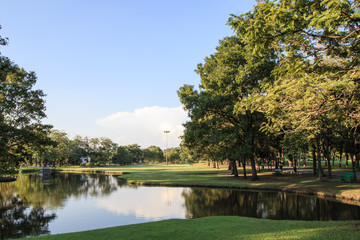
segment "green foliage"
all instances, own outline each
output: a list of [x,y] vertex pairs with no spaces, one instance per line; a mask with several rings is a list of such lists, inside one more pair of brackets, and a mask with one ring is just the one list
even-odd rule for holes
[[[81,165],[80,158],[83,157],[90,157],[91,161],[91,164],[87,164],[88,167],[98,166],[98,167],[112,164],[127,165],[141,163],[144,161],[157,162],[163,162],[165,158],[164,157],[163,152],[159,147],[153,146],[146,149],[141,149],[139,145],[135,144],[124,146],[119,146],[107,138],[92,138],[77,136],[72,140],[68,138],[67,134],[53,129],[48,136],[53,142],[54,144],[50,146],[44,146],[39,150],[33,152],[33,157],[32,162],[26,162],[30,164],[37,163],[35,164],[44,166],[47,165],[53,166],[72,165]],[[174,156],[173,159],[179,159]]]
[[85,167],[93,167],[95,165],[91,162],[87,162],[86,164],[85,162]]
[[178,146],[178,148],[173,148],[167,149],[168,158],[170,163],[181,163],[181,158],[180,154],[181,150]]
[[60,166],[66,163],[69,163],[69,159],[72,151],[70,144],[70,140],[68,138],[66,133],[55,130],[52,130],[49,135],[50,139],[56,144],[54,144],[50,146],[43,147],[42,151],[37,151],[35,154],[36,159],[38,165],[48,166],[49,165],[54,166],[58,165]]
[[112,159],[112,162],[116,164],[124,165],[128,165],[132,163],[132,158],[131,154],[127,151],[126,147],[122,146],[119,146],[116,151]]
[[320,160],[324,158],[328,164],[328,175],[331,179],[331,168],[330,159],[337,151],[340,155],[344,152],[351,157],[354,173],[356,161],[359,165],[360,88],[359,84],[360,34],[359,30],[360,20],[360,1],[320,0],[282,0],[278,1],[258,1],[252,11],[239,15],[232,15],[228,22],[236,36],[226,37],[220,41],[215,53],[205,58],[204,63],[198,65],[196,71],[201,76],[201,82],[197,91],[194,86],[183,85],[178,92],[179,97],[191,120],[184,124],[185,128],[182,144],[193,157],[217,161],[251,160],[253,180],[256,179],[255,160],[273,159],[275,154],[284,152],[288,159],[305,157],[310,147],[317,151],[313,158],[318,160],[318,169],[322,168]]
[[318,160],[323,156],[329,161],[331,148],[334,148],[335,138],[342,135],[343,146],[352,146],[346,150],[350,155],[355,155],[359,152],[355,150],[359,136],[358,132],[360,107],[359,74],[360,32],[358,31],[360,6],[359,1],[321,0],[282,0],[278,1],[259,1],[252,11],[237,16],[233,14],[228,23],[247,46],[245,58],[248,62],[255,62],[260,58],[268,58],[272,52],[277,55],[274,59],[275,66],[269,75],[275,80],[270,82],[265,81],[261,84],[262,89],[241,102],[242,108],[264,112],[267,119],[264,125],[268,131],[285,136],[283,143],[286,149],[294,149],[295,139],[287,141],[293,133],[304,135],[314,142]]
[[269,125],[276,130],[294,129],[298,131],[306,130],[311,132],[314,136],[320,134],[324,119],[336,120],[352,126],[358,125],[359,101],[358,81],[359,77],[359,39],[360,33],[356,30],[359,23],[359,1],[341,1],[337,0],[329,1],[308,1],[302,0],[292,1],[267,1],[259,2],[252,12],[237,16],[232,16],[228,23],[243,39],[252,50],[252,54],[247,55],[247,59],[254,59],[266,52],[273,51],[277,54],[278,62],[272,74],[276,77],[275,83],[263,86],[266,94],[258,94],[250,105],[254,108],[261,108],[271,120]]
[[[45,95],[41,90],[33,90],[37,79],[34,72],[28,72],[21,68],[5,57],[0,54],[0,128],[1,132],[0,139],[0,172],[7,173],[14,173],[23,163],[32,161],[34,151],[41,150],[44,146],[54,144],[47,136],[51,126],[42,124],[41,120],[46,117],[45,112],[45,103],[44,99]],[[0,37],[0,45],[5,45],[7,40]]]
[[154,162],[163,162],[165,159],[164,153],[161,149],[160,147],[155,146],[151,146],[143,150],[144,160],[144,161],[153,163]]
[[[257,180],[255,164],[255,158],[260,157],[266,151],[268,151],[269,146],[261,143],[269,137],[266,134],[260,131],[261,125],[265,119],[263,113],[248,108],[244,103],[247,98],[259,92],[261,88],[261,84],[271,81],[270,73],[274,66],[274,56],[269,53],[267,58],[258,58],[252,61],[247,61],[246,57],[247,49],[240,36],[227,37],[220,41],[215,53],[210,56],[205,58],[205,63],[198,65],[196,71],[201,77],[201,83],[198,91],[192,86],[184,85],[178,92],[179,97],[191,120],[184,124],[185,128],[182,144],[193,153],[199,154],[203,157],[215,161],[220,161],[229,160],[233,162],[246,159],[251,161],[252,165],[252,176],[253,180]],[[233,172],[237,177],[237,171]]]
[[106,164],[111,162],[114,153],[117,147],[117,144],[113,143],[109,138],[105,138],[103,137],[101,138],[92,138],[88,140],[89,146],[89,150],[87,156],[91,157],[91,158],[93,162],[97,162],[99,164]]
[[132,145],[125,146],[126,151],[128,151],[130,158],[132,163],[141,163],[144,159],[143,152],[138,144],[130,144]]

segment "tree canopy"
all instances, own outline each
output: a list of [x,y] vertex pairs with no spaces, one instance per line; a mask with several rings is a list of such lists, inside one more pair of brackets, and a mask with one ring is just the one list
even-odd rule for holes
[[[240,152],[234,157],[240,160],[244,156],[254,162],[251,158],[259,159],[264,158],[273,159],[275,152],[287,151],[287,156],[292,159],[297,151],[308,151],[310,145],[317,153],[318,167],[321,171],[321,159],[325,158],[328,163],[329,176],[331,177],[330,153],[341,146],[341,152],[346,152],[355,161],[359,152],[358,147],[359,135],[358,131],[360,106],[359,78],[360,28],[360,5],[359,1],[321,0],[282,0],[278,1],[260,0],[250,12],[238,15],[231,15],[227,24],[234,30],[235,36],[224,38],[211,56],[204,59],[205,64],[199,64],[196,72],[200,74],[201,81],[198,92],[193,87],[185,86],[179,89],[179,96],[189,114],[190,121],[184,125],[186,128],[183,140],[189,147],[203,149],[208,153],[214,151],[230,161],[229,153]],[[228,131],[224,129],[235,126],[239,127]],[[300,144],[299,139],[305,140],[308,144]],[[355,162],[352,168],[355,172]],[[252,174],[257,174],[253,169]]]
[[[45,110],[45,95],[42,90],[33,89],[37,79],[34,72],[28,72],[18,66],[5,56],[0,55],[0,128],[1,132],[0,139],[0,172],[7,173],[13,173],[22,163],[31,158],[31,151],[52,143],[47,135],[52,126],[43,124],[41,121],[46,117]],[[6,39],[0,37],[0,44],[3,45],[7,43]]]

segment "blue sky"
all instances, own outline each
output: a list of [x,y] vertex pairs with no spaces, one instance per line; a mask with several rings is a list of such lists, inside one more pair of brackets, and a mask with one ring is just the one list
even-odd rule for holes
[[169,147],[177,146],[181,142],[178,138],[182,133],[181,123],[186,121],[186,114],[182,108],[176,92],[183,84],[198,85],[200,78],[194,71],[198,63],[214,52],[219,40],[226,36],[232,35],[232,30],[225,24],[230,14],[240,14],[249,11],[256,4],[256,0],[195,0],[191,1],[139,0],[75,0],[0,0],[0,24],[2,28],[0,35],[9,38],[8,46],[0,48],[1,54],[6,56],[28,71],[35,71],[38,77],[36,88],[42,89],[46,94],[47,118],[44,122],[52,124],[54,128],[68,133],[71,138],[77,135],[93,137],[108,137],[122,145],[137,143],[143,147],[154,145],[164,148],[165,139],[163,130],[170,130],[169,139]]

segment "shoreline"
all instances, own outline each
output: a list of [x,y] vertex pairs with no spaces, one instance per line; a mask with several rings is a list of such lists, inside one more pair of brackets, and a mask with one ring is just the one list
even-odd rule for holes
[[0,183],[3,182],[12,182],[18,180],[16,178],[10,177],[0,177]]
[[[217,184],[183,183],[165,183],[157,182],[149,180],[131,180],[131,173],[127,171],[96,170],[76,169],[70,169],[68,170],[59,170],[62,172],[88,173],[105,174],[118,176],[127,175],[127,178],[119,178],[122,180],[127,182],[128,184],[142,186],[149,186],[188,187],[214,188],[236,189],[237,190],[271,191],[291,193],[307,195],[315,196],[323,198],[333,199],[347,203],[360,206],[360,195],[355,195],[350,197],[339,194],[335,194],[327,192],[320,192],[302,188],[300,187],[270,187],[244,186],[231,186],[224,184]],[[326,182],[327,178],[323,180]],[[300,175],[306,175],[304,174],[297,174]],[[258,182],[252,182],[256,184]],[[358,184],[356,183],[350,183],[353,184]]]
[[[350,183],[342,182],[337,178],[330,180],[326,178],[320,182],[316,179],[308,176],[307,180],[311,180],[313,185],[321,185],[314,187],[310,184],[300,184],[296,182],[288,182],[284,179],[284,183],[277,184],[276,180],[281,180],[281,176],[277,178],[270,175],[274,172],[261,172],[269,175],[262,175],[260,181],[253,182],[248,179],[245,180],[240,177],[236,179],[227,173],[224,169],[216,170],[208,168],[191,169],[191,172],[181,173],[173,170],[180,165],[169,165],[165,166],[161,165],[150,166],[150,171],[146,166],[138,166],[126,167],[123,171],[120,167],[112,169],[96,168],[72,168],[56,168],[61,172],[89,174],[101,174],[119,176],[119,179],[132,185],[147,186],[189,187],[214,188],[234,189],[236,190],[273,191],[308,195],[337,200],[349,204],[360,206],[360,187],[359,183]],[[205,180],[194,179],[190,179],[191,182],[180,179],[179,176],[186,175],[190,177],[199,176],[205,177]],[[328,188],[322,188],[322,186],[326,187],[329,183],[336,184],[336,187],[344,187],[337,192],[333,192]],[[306,174],[284,174],[289,178],[295,178],[299,176],[306,177]],[[169,176],[159,176],[158,172],[162,173],[171,170],[175,172],[168,172]],[[215,180],[211,182],[207,181],[206,176],[215,176]],[[145,171],[138,171],[146,169],[147,176],[141,176]],[[272,179],[267,183],[265,177]],[[151,169],[152,167],[156,167],[156,169]],[[184,168],[184,165],[179,166]],[[155,173],[156,177],[153,176]]]
[[[245,187],[239,187],[220,185],[212,185],[190,184],[179,184],[158,183],[142,181],[141,182],[137,181],[133,181],[129,180],[131,181],[126,181],[128,184],[140,186],[153,186],[180,187],[184,187],[207,188],[220,188],[224,189],[243,190],[263,191],[280,192],[290,193],[297,194],[315,196],[322,198],[333,199],[344,203],[349,204],[360,206],[360,196],[357,198],[348,198],[343,196],[339,196],[332,194],[320,193],[295,189],[272,188]],[[121,180],[126,180],[125,178]]]

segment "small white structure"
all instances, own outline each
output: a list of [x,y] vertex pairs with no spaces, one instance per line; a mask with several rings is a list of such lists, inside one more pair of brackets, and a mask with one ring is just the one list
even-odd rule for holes
[[45,168],[41,169],[39,173],[40,177],[46,176],[50,176],[51,172],[50,168],[48,167],[43,167]]
[[80,159],[80,163],[83,164],[90,163],[91,162],[91,158],[89,157],[81,157]]
[[82,174],[80,178],[80,181],[87,181],[88,180],[86,176],[83,174]]

